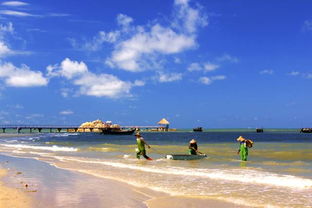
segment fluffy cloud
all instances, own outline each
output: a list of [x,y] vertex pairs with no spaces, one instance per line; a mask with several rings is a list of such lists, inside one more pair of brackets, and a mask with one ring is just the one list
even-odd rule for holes
[[118,44],[113,52],[111,57],[107,62],[113,67],[117,67],[125,70],[134,72],[138,71],[142,71],[150,67],[143,64],[148,57],[147,55],[166,54],[174,54],[193,47],[195,46],[195,42],[194,37],[183,34],[179,34],[174,31],[170,28],[163,27],[157,24],[152,27],[150,31],[141,30],[136,33],[133,37]]
[[0,41],[0,58],[14,53],[13,52],[3,41]]
[[206,63],[198,63],[194,62],[196,63],[191,63],[187,69],[189,69],[187,70],[191,72],[194,71],[204,71],[206,72],[213,71],[219,68],[220,67],[219,65],[208,62]]
[[213,82],[218,80],[222,80],[226,79],[226,76],[222,75],[218,75],[220,76],[205,77],[201,77],[199,78],[199,82],[203,84],[208,85],[212,84]]
[[201,26],[205,26],[208,24],[207,17],[206,15],[202,13],[200,8],[199,7],[195,8],[192,8],[189,4],[189,0],[175,0],[175,11],[176,11],[175,15],[175,19],[173,23],[173,26],[185,32],[192,34],[196,32],[197,28]]
[[23,65],[19,68],[15,66],[11,63],[5,63],[0,65],[0,78],[3,78],[7,86],[14,87],[30,87],[45,86],[48,84],[48,80],[44,77],[40,71],[32,71],[28,66],[24,65]]
[[[115,76],[108,74],[95,74],[89,71],[87,65],[83,62],[73,61],[67,58],[62,61],[60,65],[50,65],[47,67],[48,75],[52,77],[55,76],[65,77],[66,79],[71,80],[74,85],[79,86],[79,94],[84,95],[100,97],[119,98],[117,97],[131,96],[130,91],[133,87],[140,86],[144,86],[145,83],[143,81],[137,80],[133,83],[120,80]],[[74,93],[68,89],[62,89],[62,96],[67,97],[69,93]]]
[[128,96],[130,95],[130,90],[132,86],[133,85],[129,82],[125,82],[120,80],[116,77],[112,75],[106,74],[102,74],[98,75],[90,73],[85,74],[85,75],[74,81],[74,84],[80,86],[80,93],[84,95],[94,96],[99,97],[107,97],[114,98]]
[[72,45],[77,48],[80,48],[84,50],[93,51],[97,51],[101,49],[102,49],[103,42],[104,43],[112,43],[116,42],[116,41],[120,35],[120,31],[116,31],[108,32],[100,31],[94,38],[93,36],[93,40],[85,43],[84,45],[80,46],[79,47],[75,41],[72,41]]
[[58,67],[58,65],[50,65],[47,67],[48,75],[51,76],[62,76],[68,78],[66,79],[71,79],[76,76],[78,76],[87,72],[88,72],[88,68],[86,64],[84,62],[72,61],[68,58],[65,58]]
[[159,72],[157,77],[156,77],[159,82],[170,82],[177,81],[182,79],[182,74],[180,73],[163,73]]
[[120,14],[117,16],[117,20],[118,24],[125,28],[127,28],[133,21],[134,20],[130,17],[124,14]]
[[156,20],[151,24],[140,26],[133,25],[134,20],[130,17],[124,14],[119,14],[117,17],[117,23],[120,28],[114,31],[108,32],[101,31],[90,41],[79,47],[75,40],[71,40],[74,47],[79,48],[83,48],[92,51],[101,50],[104,43],[109,43],[113,44],[113,50],[110,56],[106,60],[106,64],[112,68],[117,68],[133,72],[143,71],[147,69],[156,69],[161,65],[162,61],[166,56],[180,53],[186,50],[193,49],[197,46],[196,39],[198,27],[203,27],[207,25],[207,17],[198,5],[191,7],[188,1],[184,0],[174,1],[173,14],[171,21],[166,25],[161,24]]

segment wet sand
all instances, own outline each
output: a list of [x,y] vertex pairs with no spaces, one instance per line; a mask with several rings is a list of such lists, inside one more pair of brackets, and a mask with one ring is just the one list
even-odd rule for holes
[[32,207],[32,200],[30,196],[28,196],[27,192],[23,190],[21,186],[20,189],[6,186],[2,181],[4,177],[9,173],[6,169],[0,169],[0,208],[6,208],[10,207],[19,208],[28,208]]
[[[0,203],[8,201],[13,204],[10,206],[0,204],[0,208],[5,207],[30,207],[35,208],[39,207],[52,208],[56,207],[95,208],[139,208],[143,207],[156,208],[181,208],[224,207],[243,207],[218,200],[196,197],[173,196],[160,192],[153,191],[149,189],[134,187],[122,182],[93,176],[85,174],[57,168],[46,163],[32,159],[18,158],[0,155],[0,163],[3,168],[9,170],[6,179],[6,184],[10,184],[10,188],[0,185],[2,191],[9,194],[4,195],[0,192],[1,199]],[[25,183],[28,186],[25,190]],[[33,199],[34,203],[30,204]]]

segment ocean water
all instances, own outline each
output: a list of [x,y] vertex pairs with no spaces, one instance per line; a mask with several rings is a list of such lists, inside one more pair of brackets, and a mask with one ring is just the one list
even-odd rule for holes
[[[306,134],[293,131],[270,131],[262,133],[256,133],[248,131],[213,131],[209,132],[143,132],[142,135],[152,148],[147,150],[147,154],[154,159],[150,161],[143,159],[137,160],[135,156],[135,137],[131,135],[118,136],[87,133],[48,133],[12,138],[0,138],[0,153],[11,156],[33,158],[43,161],[58,167],[88,174],[101,178],[108,178],[124,182],[133,185],[167,193],[171,195],[198,196],[222,200],[254,207],[312,207],[312,134]],[[193,138],[197,140],[200,151],[208,155],[206,159],[191,161],[177,161],[164,159],[167,154],[188,152],[188,141]],[[236,138],[241,135],[254,141],[254,147],[249,150],[248,162],[241,162],[237,154],[238,146]]]

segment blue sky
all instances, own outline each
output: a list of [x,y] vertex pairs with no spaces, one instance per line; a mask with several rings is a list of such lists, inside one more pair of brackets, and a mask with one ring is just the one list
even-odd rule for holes
[[36,0],[32,1],[0,1],[0,124],[76,124],[97,119],[108,120],[124,125],[153,125],[162,118],[168,118],[172,127],[181,128],[201,126],[207,128],[255,128],[312,127],[312,99],[309,95],[312,87],[312,2],[307,0],[298,2],[290,0],[261,1],[191,0],[117,0],[111,1]]

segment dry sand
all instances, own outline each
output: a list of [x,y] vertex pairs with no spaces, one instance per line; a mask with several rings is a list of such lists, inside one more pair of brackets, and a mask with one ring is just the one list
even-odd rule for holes
[[[0,208],[25,208],[32,207],[32,202],[31,197],[27,195],[27,193],[23,191],[18,189],[5,186],[2,181],[0,181]],[[7,170],[3,169],[0,169],[0,180],[2,180],[5,175],[7,175]]]

